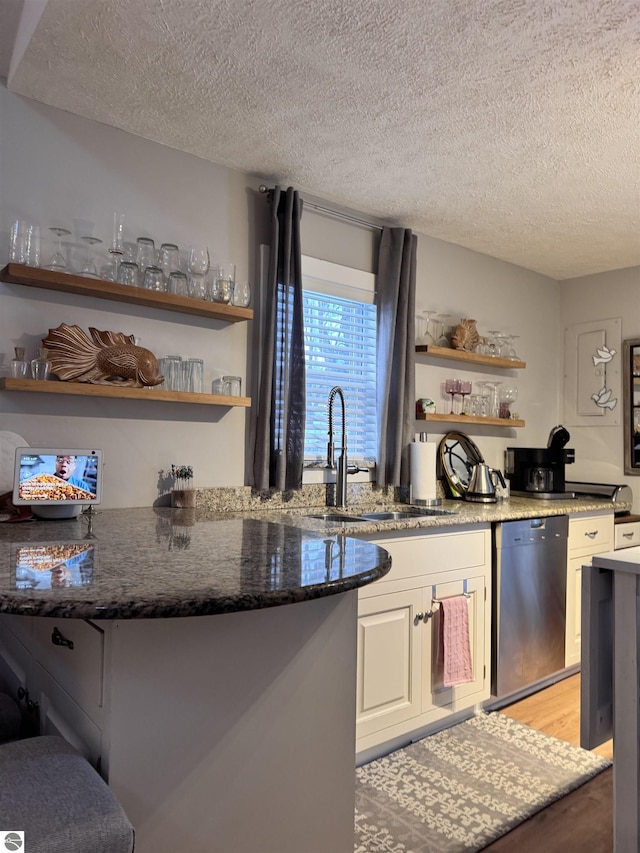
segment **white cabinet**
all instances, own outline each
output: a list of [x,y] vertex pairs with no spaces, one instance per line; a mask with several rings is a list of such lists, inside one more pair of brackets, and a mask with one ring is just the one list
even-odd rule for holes
[[[393,560],[391,571],[383,578],[359,591],[358,620],[358,668],[356,697],[357,749],[359,753],[423,728],[489,698],[491,546],[490,528],[486,525],[444,533],[416,531],[381,534],[367,538],[389,551]],[[463,593],[467,595],[474,681],[453,687],[444,687],[438,652],[440,621],[439,600]]]
[[23,617],[3,614],[0,620],[0,683],[20,704],[29,729],[42,734],[60,734],[73,744],[96,768],[100,768],[102,751],[102,709],[104,662],[104,631],[95,624],[84,620]]
[[570,666],[580,662],[581,654],[581,578],[583,565],[590,565],[592,556],[613,550],[614,540],[614,515],[612,511],[605,511],[569,516],[569,529],[567,563],[566,624],[565,651],[565,665]]
[[0,615],[0,686],[28,689],[42,733],[62,735],[98,767],[136,828],[136,853],[173,853],[177,826],[182,850],[259,851],[263,853],[321,853],[353,850],[355,681],[357,590],[344,593],[286,606],[212,616],[98,621]]
[[640,544],[640,521],[635,521],[631,522],[621,523],[615,524],[614,528],[615,536],[614,549],[617,550],[636,546]]

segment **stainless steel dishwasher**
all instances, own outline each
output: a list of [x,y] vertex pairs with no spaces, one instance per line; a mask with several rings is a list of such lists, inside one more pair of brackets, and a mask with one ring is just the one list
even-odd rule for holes
[[494,582],[492,656],[492,694],[499,698],[519,693],[565,668],[566,589],[568,516],[552,516],[499,523],[494,530]]

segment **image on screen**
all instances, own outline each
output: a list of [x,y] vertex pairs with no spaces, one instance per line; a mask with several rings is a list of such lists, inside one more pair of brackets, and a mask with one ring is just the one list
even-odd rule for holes
[[88,586],[92,583],[95,563],[95,544],[82,542],[31,544],[18,545],[15,549],[15,571],[16,589],[35,589],[39,590]]
[[101,451],[78,451],[58,449],[19,448],[16,452],[16,466],[13,497],[16,504],[78,504],[99,503],[101,495]]

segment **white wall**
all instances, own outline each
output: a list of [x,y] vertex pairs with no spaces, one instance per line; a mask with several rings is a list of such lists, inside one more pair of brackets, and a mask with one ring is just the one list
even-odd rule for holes
[[[125,211],[125,238],[134,241],[138,235],[152,235],[158,244],[171,239],[186,249],[191,241],[207,243],[218,257],[236,261],[238,277],[255,280],[255,244],[264,237],[256,232],[255,218],[267,220],[267,202],[255,191],[258,181],[182,153],[14,95],[1,86],[0,95],[0,264],[7,262],[8,228],[13,217],[21,215],[39,222],[43,231],[56,223],[72,229],[74,242],[89,229],[109,243],[112,211]],[[37,394],[1,393],[0,398],[0,429],[17,432],[33,446],[101,446],[105,455],[105,506],[150,505],[158,496],[158,475],[172,464],[193,464],[197,486],[243,485],[247,410],[58,396],[50,399]],[[172,351],[185,356],[201,356],[205,362],[205,388],[215,377],[230,373],[246,377],[249,323],[230,324],[2,283],[0,287],[0,347],[5,369],[16,345],[23,345],[32,358],[49,328],[65,322],[134,334],[159,357]],[[43,245],[43,255],[51,254],[52,242]]]
[[[219,256],[235,260],[239,275],[257,283],[257,246],[266,240],[269,206],[256,189],[263,180],[222,168],[182,153],[19,97],[0,87],[0,264],[6,262],[8,229],[12,217],[23,215],[39,221],[43,230],[54,223],[73,228],[75,239],[90,226],[107,241],[112,211],[125,211],[128,239],[150,233],[158,242],[171,239],[186,247],[192,241],[207,242]],[[0,429],[18,432],[32,445],[97,445],[105,451],[105,506],[150,505],[158,496],[158,474],[173,464],[193,464],[198,486],[241,485],[249,481],[245,474],[246,435],[250,416],[245,410],[44,396],[4,392],[0,397]],[[483,368],[470,371],[454,363],[441,365],[424,359],[418,360],[416,396],[438,396],[441,381],[448,376],[478,379],[512,379],[519,387],[518,411],[528,424],[525,429],[503,431],[486,427],[468,430],[491,465],[502,468],[505,445],[545,446],[549,430],[559,421],[560,309],[558,284],[550,279],[460,247],[418,235],[417,306],[477,319],[480,332],[495,328],[521,335],[516,343],[527,369],[506,374]],[[171,352],[205,358],[206,383],[225,372],[237,373],[247,379],[255,353],[252,324],[226,324],[13,285],[0,284],[0,352],[6,366],[15,345],[25,345],[32,355],[48,329],[64,322],[136,334],[158,356]],[[308,208],[302,217],[303,252],[350,266],[375,269],[376,232],[330,218]],[[441,424],[432,427],[433,441],[448,429]],[[245,392],[256,395],[249,380]]]
[[[640,338],[640,266],[596,275],[567,280],[560,283],[560,321],[563,329],[570,325],[617,318],[622,318],[622,339]],[[630,476],[624,474],[624,459],[623,426],[570,426],[571,444],[576,450],[576,461],[570,472],[574,479],[599,482],[626,483],[634,490],[634,512],[640,512],[640,478],[634,475]]]

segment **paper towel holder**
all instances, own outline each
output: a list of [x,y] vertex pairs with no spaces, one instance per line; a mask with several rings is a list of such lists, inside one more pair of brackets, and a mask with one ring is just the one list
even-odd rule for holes
[[[412,490],[410,487],[410,505],[420,507],[434,507],[438,506],[442,503],[441,499],[437,497],[430,499],[424,499],[414,498],[412,494]],[[427,442],[427,432],[421,432],[419,438],[419,442]]]

